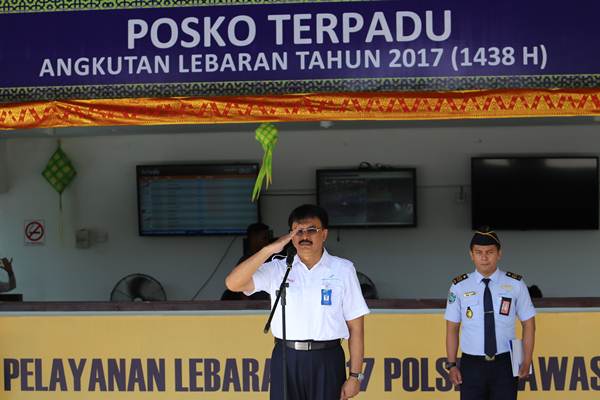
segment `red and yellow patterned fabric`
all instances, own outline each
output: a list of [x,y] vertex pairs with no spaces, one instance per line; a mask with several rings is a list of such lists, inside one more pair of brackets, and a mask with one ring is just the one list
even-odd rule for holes
[[600,89],[582,89],[562,90],[530,90],[439,92],[304,94],[265,96],[170,98],[138,98],[52,101],[11,104],[0,104],[0,129],[18,129],[87,126],[239,123],[339,120],[421,120],[456,119],[569,116],[587,116],[600,115]]

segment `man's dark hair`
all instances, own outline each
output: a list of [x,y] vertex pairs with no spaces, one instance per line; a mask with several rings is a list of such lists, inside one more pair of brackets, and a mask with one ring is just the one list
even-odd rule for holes
[[247,228],[247,235],[254,234],[252,233],[267,231],[269,230],[269,226],[263,223],[259,222],[251,224]]
[[316,205],[310,204],[305,204],[298,207],[292,211],[289,217],[288,222],[289,228],[291,229],[293,223],[306,219],[311,218],[318,218],[320,221],[324,229],[328,229],[328,215],[326,211],[321,207]]

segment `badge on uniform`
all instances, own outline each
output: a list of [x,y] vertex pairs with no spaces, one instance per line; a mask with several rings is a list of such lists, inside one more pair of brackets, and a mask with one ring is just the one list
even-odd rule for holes
[[466,317],[470,319],[473,317],[473,312],[471,308],[469,307],[467,307],[466,313]]
[[501,299],[500,314],[506,316],[508,316],[510,314],[510,310],[512,299],[513,298],[502,297]]
[[448,295],[448,303],[451,304],[455,302],[456,300],[456,296],[451,290]]
[[331,305],[332,303],[331,301],[332,289],[322,289],[321,292],[321,305]]
[[513,289],[513,286],[508,284],[504,284],[506,285],[501,285],[501,287],[503,290],[510,291]]

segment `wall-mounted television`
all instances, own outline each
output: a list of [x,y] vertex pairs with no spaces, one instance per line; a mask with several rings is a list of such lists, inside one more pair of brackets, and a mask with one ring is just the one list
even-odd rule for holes
[[415,227],[417,222],[416,201],[416,170],[412,168],[384,168],[380,169],[323,169],[317,170],[317,203],[327,211],[329,216],[329,226],[334,228],[351,227]]
[[139,230],[140,236],[182,236],[205,235],[232,235],[245,234],[247,225],[259,221],[259,204],[251,200],[252,191],[258,171],[258,164],[254,163],[245,164],[198,164],[166,165],[137,165],[138,210]]
[[472,207],[472,225],[473,229],[486,225],[494,229],[534,230],[563,229],[598,229],[599,221],[599,190],[598,157],[545,157],[541,156],[529,157],[500,156],[498,157],[474,157],[471,161]]

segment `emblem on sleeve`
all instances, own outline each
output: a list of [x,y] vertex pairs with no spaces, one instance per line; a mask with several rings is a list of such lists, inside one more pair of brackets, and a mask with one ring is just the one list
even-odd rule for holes
[[448,303],[452,304],[453,303],[456,301],[456,296],[451,290],[448,294]]

